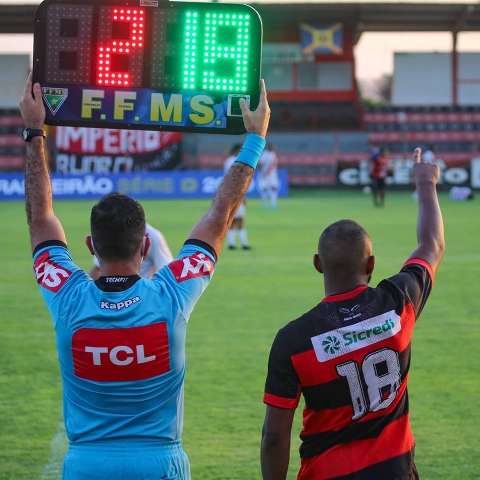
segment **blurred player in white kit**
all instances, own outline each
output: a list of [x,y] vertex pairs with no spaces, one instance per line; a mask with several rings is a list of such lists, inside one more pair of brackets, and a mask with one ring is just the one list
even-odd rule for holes
[[[151,278],[155,272],[156,272],[164,266],[172,262],[173,256],[167,243],[165,238],[162,233],[151,225],[146,222],[146,234],[149,238],[150,242],[150,247],[141,264],[140,271],[140,276],[144,278]],[[90,273],[91,278],[95,280],[99,277],[99,263],[97,257],[94,255],[93,260],[94,265],[91,270]]]
[[279,179],[277,170],[278,164],[278,158],[271,143],[268,143],[259,163],[259,187],[263,202],[265,206],[276,208],[279,188]]
[[[244,198],[243,200],[235,213],[234,219],[227,234],[227,242],[229,251],[237,249],[236,242],[237,234],[240,241],[241,247],[244,250],[250,250],[251,248],[248,240],[248,236],[245,224],[246,208],[246,202]],[[235,161],[241,149],[241,144],[236,144],[231,148],[229,157],[225,160],[224,167],[224,174],[226,174]]]

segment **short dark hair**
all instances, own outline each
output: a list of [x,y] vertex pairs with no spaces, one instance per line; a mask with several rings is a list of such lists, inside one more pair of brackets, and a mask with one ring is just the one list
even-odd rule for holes
[[328,226],[323,232],[320,237],[318,247],[318,251],[324,272],[329,272],[339,275],[350,275],[358,273],[365,258],[365,254],[367,246],[370,242],[369,236],[363,227],[353,220],[344,219],[336,222]]
[[91,213],[91,231],[93,243],[97,254],[103,259],[110,260],[126,260],[132,258],[139,247],[145,234],[145,216],[143,208],[140,203],[125,195],[116,192],[103,197],[97,204],[93,206]]

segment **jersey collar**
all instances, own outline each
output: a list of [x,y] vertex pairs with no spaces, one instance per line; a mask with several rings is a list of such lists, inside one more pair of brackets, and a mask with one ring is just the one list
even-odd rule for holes
[[128,289],[136,283],[141,277],[138,275],[131,275],[129,276],[103,276],[98,278],[95,282],[96,286],[100,289],[107,292],[114,292],[123,291]]
[[322,301],[325,302],[336,302],[348,300],[352,299],[356,297],[368,289],[368,285],[359,285],[351,290],[341,293],[324,297]]

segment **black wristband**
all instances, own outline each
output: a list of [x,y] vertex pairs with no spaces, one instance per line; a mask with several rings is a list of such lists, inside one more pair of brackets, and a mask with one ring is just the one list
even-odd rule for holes
[[45,133],[42,129],[38,129],[24,128],[22,132],[22,137],[24,141],[29,142],[34,138],[37,137],[47,138]]

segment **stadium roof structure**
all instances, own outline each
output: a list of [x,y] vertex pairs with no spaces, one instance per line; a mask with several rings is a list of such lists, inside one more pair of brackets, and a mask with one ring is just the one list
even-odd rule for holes
[[355,27],[358,34],[365,32],[397,32],[416,31],[423,32],[480,31],[480,3],[457,3],[379,2],[362,2],[296,3],[283,3],[256,3],[252,4],[261,12],[265,27],[269,30],[285,28],[290,24],[296,24],[314,19],[319,19],[323,22],[340,21]]
[[[271,1],[244,2],[237,0],[243,3],[250,3],[258,9],[263,18],[266,31],[284,30],[301,22],[315,19],[327,22],[332,21],[341,21],[356,28],[357,38],[363,32],[400,32],[417,31],[440,32],[480,31],[480,4],[476,1],[435,1],[425,0],[421,2],[417,1],[390,2],[371,0],[366,2],[358,1],[303,1],[299,2]],[[34,13],[39,2],[34,3],[16,4],[9,2],[0,4],[0,33],[32,33]]]

